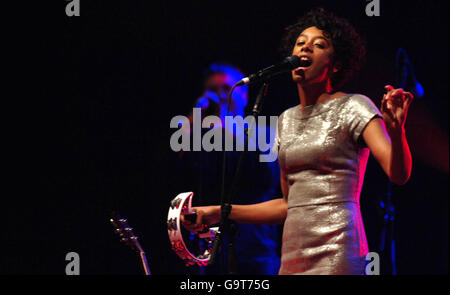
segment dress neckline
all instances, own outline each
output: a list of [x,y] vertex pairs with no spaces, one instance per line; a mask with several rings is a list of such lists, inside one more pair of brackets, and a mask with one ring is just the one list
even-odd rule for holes
[[299,104],[294,107],[295,111],[294,110],[295,117],[300,118],[298,119],[303,119],[315,116],[320,114],[331,109],[332,107],[341,102],[345,99],[350,97],[353,94],[347,94],[342,96],[324,101],[325,102],[318,102],[312,105],[309,105],[305,107],[301,107],[300,104]]

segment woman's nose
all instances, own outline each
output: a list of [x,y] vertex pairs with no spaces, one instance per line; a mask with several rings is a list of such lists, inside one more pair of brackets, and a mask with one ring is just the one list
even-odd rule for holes
[[304,52],[302,51],[307,51],[312,52],[312,43],[311,45],[308,41],[308,43],[304,43],[301,47],[301,51]]

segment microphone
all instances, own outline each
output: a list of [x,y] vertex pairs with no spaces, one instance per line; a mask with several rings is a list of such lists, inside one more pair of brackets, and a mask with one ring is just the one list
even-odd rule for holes
[[262,81],[266,81],[279,74],[290,71],[296,68],[301,66],[301,62],[299,57],[295,55],[291,56],[287,56],[281,63],[270,66],[261,70],[256,73],[244,78],[237,83],[236,86],[241,86],[256,82]]
[[424,94],[424,90],[421,84],[417,80],[414,71],[413,66],[405,50],[400,47],[397,51],[396,58],[397,80],[400,87],[405,88],[413,93],[414,97],[421,98]]

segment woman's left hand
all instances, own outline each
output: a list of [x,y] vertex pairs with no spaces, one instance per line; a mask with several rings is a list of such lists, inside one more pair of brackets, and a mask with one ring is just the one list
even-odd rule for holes
[[404,132],[404,125],[406,120],[407,114],[408,109],[413,99],[413,95],[409,92],[405,92],[402,88],[394,89],[392,85],[388,85],[384,88],[388,91],[383,97],[380,110],[382,114],[387,130],[390,135],[395,135]]

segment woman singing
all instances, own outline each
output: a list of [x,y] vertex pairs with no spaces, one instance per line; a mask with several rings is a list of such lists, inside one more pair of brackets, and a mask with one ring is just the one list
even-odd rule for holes
[[[278,152],[278,158],[281,169],[281,182],[283,197],[265,202],[251,205],[233,205],[229,218],[237,222],[257,224],[284,224],[280,274],[364,274],[365,260],[368,248],[360,210],[359,199],[368,157],[370,151],[391,181],[400,185],[406,183],[410,176],[412,162],[404,128],[408,108],[413,98],[411,93],[387,85],[380,110],[365,95],[344,93],[338,90],[360,66],[365,54],[364,46],[359,36],[346,20],[337,17],[319,8],[308,13],[287,29],[283,42],[288,54],[297,55],[303,61],[302,66],[292,71],[292,79],[296,83],[300,103],[280,114],[274,150]],[[184,221],[185,227],[194,232],[198,231],[202,224],[214,224],[220,222],[220,206],[195,207],[198,217],[195,224]]]

